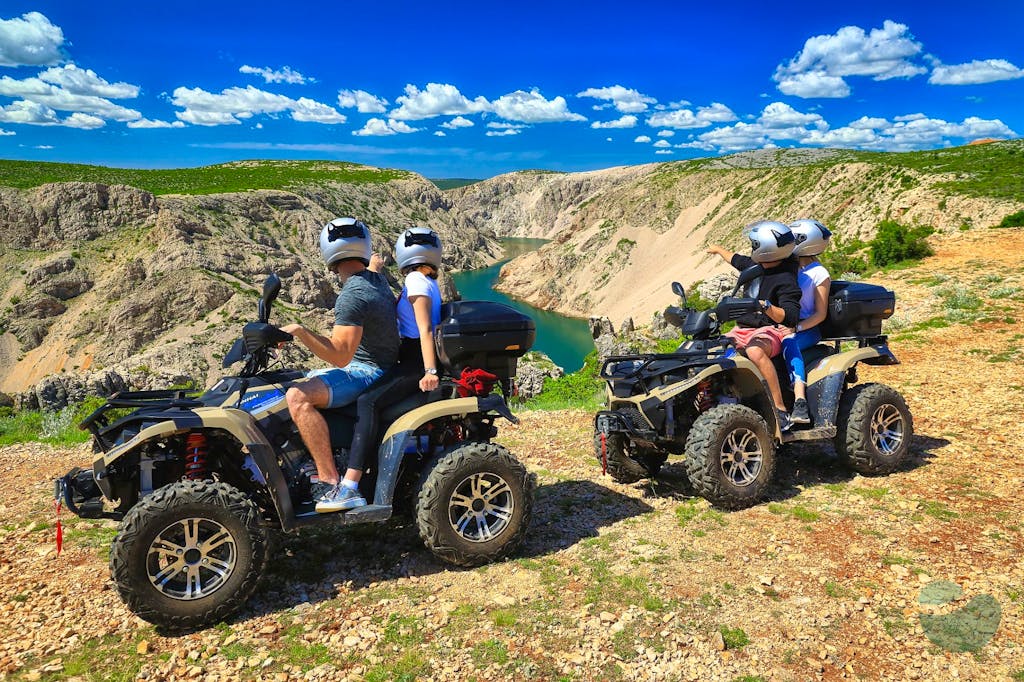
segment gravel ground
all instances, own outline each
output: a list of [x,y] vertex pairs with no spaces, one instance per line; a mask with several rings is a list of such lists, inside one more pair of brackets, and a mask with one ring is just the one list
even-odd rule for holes
[[[912,462],[903,470],[878,479],[853,476],[838,466],[830,443],[785,448],[770,500],[746,511],[721,513],[686,495],[681,465],[673,459],[657,481],[622,486],[601,475],[590,449],[590,414],[578,411],[524,413],[520,426],[503,426],[500,439],[539,476],[535,518],[523,549],[510,561],[477,569],[453,569],[428,555],[412,526],[398,522],[343,530],[321,529],[285,538],[257,595],[227,624],[184,634],[159,631],[129,613],[112,589],[105,558],[116,524],[64,517],[65,548],[55,556],[51,479],[91,459],[89,449],[59,450],[36,444],[0,448],[0,679],[291,680],[507,680],[1024,680],[1024,548],[1019,451],[1024,374],[1021,364],[1024,274],[1018,255],[971,234],[936,239],[937,256],[917,267],[874,279],[897,289],[901,309],[915,311],[891,342],[901,366],[861,369],[861,381],[884,381],[904,393],[916,420]],[[950,616],[986,595],[999,604],[999,624],[991,640],[973,652],[956,652],[956,638],[931,641],[920,616]],[[1014,292],[985,302],[985,321],[936,329],[918,324],[943,312],[943,285],[982,283]],[[957,583],[963,594],[949,605],[922,606],[922,589],[937,581]]]

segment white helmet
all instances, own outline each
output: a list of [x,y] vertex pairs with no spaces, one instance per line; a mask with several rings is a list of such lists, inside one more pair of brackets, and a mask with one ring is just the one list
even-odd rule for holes
[[371,242],[369,229],[363,222],[351,217],[339,217],[326,224],[320,234],[320,250],[327,267],[339,261],[349,259],[356,259],[368,266],[371,253]]
[[439,270],[441,265],[442,253],[441,241],[437,233],[430,228],[417,226],[409,228],[399,235],[395,247],[395,257],[400,271],[414,265],[428,264]]
[[794,235],[788,226],[780,222],[767,220],[753,223],[744,228],[743,234],[751,241],[751,258],[758,263],[782,260],[790,256],[794,250],[795,242]]
[[789,225],[794,235],[796,246],[793,252],[795,255],[808,257],[820,255],[827,248],[832,233],[819,221],[812,219],[799,219]]

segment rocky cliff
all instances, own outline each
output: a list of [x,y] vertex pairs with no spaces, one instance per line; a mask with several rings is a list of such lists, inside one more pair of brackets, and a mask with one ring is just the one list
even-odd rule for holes
[[389,255],[399,229],[422,222],[438,230],[446,244],[446,263],[455,270],[491,263],[501,250],[489,232],[481,232],[448,198],[422,177],[411,175],[385,182],[303,184],[282,190],[257,190],[224,194],[157,196],[133,187],[77,182],[49,184],[25,190],[0,188],[0,223],[4,237],[0,250],[0,392],[22,392],[48,375],[77,376],[60,389],[111,381],[104,370],[113,369],[137,386],[164,385],[190,377],[207,384],[219,373],[219,360],[246,320],[252,319],[261,285],[268,272],[277,272],[284,284],[273,318],[280,323],[297,319],[327,330],[338,281],[324,269],[316,243],[321,225],[337,215],[354,215],[366,220],[374,231],[374,249]]
[[[674,278],[687,285],[722,271],[729,266],[704,254],[707,243],[717,242],[738,250],[749,248],[740,237],[742,226],[765,217],[788,222],[799,217],[818,217],[844,237],[870,238],[878,222],[887,217],[909,225],[928,224],[943,232],[996,225],[1005,215],[1024,207],[1024,196],[990,198],[959,190],[955,183],[964,173],[920,171],[885,158],[825,150],[770,150],[713,159],[565,174],[513,173],[453,191],[456,205],[498,235],[544,237],[553,240],[538,251],[517,258],[503,268],[498,289],[537,306],[576,316],[603,315],[617,320],[629,316],[644,320],[674,300],[668,285]],[[1020,142],[1008,142],[1010,150],[1021,147]]]

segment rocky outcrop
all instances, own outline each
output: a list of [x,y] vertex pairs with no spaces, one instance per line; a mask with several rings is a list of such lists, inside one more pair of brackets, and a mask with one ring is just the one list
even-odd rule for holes
[[528,353],[517,362],[516,386],[518,399],[522,401],[530,400],[542,392],[545,379],[549,378],[556,379],[565,375],[564,369],[556,364],[544,353],[533,351]]

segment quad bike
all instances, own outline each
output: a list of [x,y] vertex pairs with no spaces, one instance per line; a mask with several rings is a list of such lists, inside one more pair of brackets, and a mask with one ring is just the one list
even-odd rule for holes
[[[305,380],[302,371],[270,367],[276,345],[292,337],[268,323],[271,306],[280,289],[281,281],[272,274],[265,283],[257,322],[249,322],[222,364],[246,363],[238,376],[226,376],[197,398],[172,390],[116,394],[80,424],[93,434],[96,457],[91,469],[75,469],[55,482],[56,498],[78,515],[123,520],[110,550],[110,569],[118,594],[133,612],[152,623],[173,627],[197,627],[220,621],[246,603],[271,558],[271,530],[290,532],[311,525],[345,525],[388,520],[395,511],[411,513],[424,544],[437,556],[456,565],[473,566],[503,558],[520,547],[531,518],[536,479],[505,448],[492,442],[499,416],[516,423],[501,394],[491,392],[497,382],[509,396],[518,359],[535,341],[534,321],[507,307],[490,302],[460,301],[447,304],[434,340],[445,372],[439,389],[428,394],[418,391],[383,411],[377,461],[370,463],[361,481],[362,494],[370,503],[343,513],[317,514],[310,490],[316,467],[289,414],[284,394],[289,387]],[[355,405],[321,411],[328,422],[335,459],[343,472],[356,418]]]
[[[731,340],[721,334],[722,325],[760,307],[755,299],[735,297],[740,287],[756,280],[764,271],[758,264],[740,273],[735,289],[712,310],[689,310],[682,285],[673,282],[673,291],[683,299],[683,308],[671,307],[664,312],[666,320],[680,327],[686,339],[674,353],[609,357],[602,365],[601,376],[607,382],[607,409],[596,413],[594,442],[597,457],[613,479],[626,484],[657,475],[669,455],[685,454],[685,471],[694,491],[716,506],[728,509],[744,508],[762,500],[775,472],[777,447],[789,442],[833,439],[840,459],[853,470],[866,475],[890,473],[900,467],[908,456],[913,429],[911,415],[902,396],[892,388],[878,383],[857,384],[857,364],[898,365],[881,331],[882,320],[891,316],[896,301],[892,292],[876,285],[832,281],[827,319],[822,324],[822,342],[802,352],[807,370],[807,399],[813,424],[782,432],[766,383],[755,364],[732,349]],[[775,364],[780,378],[789,375],[778,358]],[[788,406],[793,402],[790,388],[783,386]],[[856,347],[843,351],[842,342],[856,342]]]

